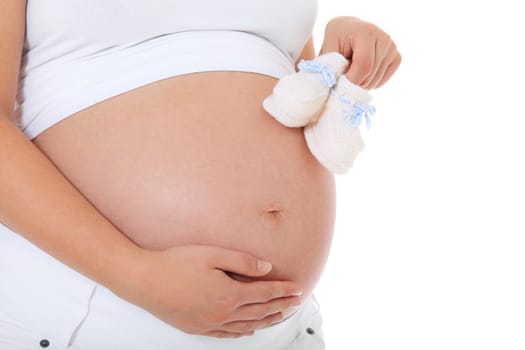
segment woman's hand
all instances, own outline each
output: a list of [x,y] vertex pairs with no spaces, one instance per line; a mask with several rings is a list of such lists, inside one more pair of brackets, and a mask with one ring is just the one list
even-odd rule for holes
[[401,63],[401,56],[389,35],[373,24],[366,22],[354,17],[336,17],[329,22],[326,27],[324,40],[320,54],[336,51],[340,53],[349,59],[350,63],[346,76],[353,83],[367,89],[379,88],[389,80]]
[[143,251],[136,260],[133,280],[125,293],[119,293],[123,297],[145,309],[163,321],[187,333],[219,337],[237,337],[253,334],[254,330],[268,326],[282,319],[284,311],[301,303],[299,286],[292,282],[284,281],[264,281],[242,282],[230,277],[226,272],[251,277],[261,277],[269,273],[271,265],[265,264],[249,254],[210,246],[193,245],[173,247],[163,251]]

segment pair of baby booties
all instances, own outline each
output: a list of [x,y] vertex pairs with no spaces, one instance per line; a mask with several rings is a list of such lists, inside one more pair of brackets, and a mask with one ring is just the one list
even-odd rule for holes
[[309,148],[312,153],[323,166],[335,174],[345,174],[352,167],[357,155],[363,150],[364,145],[359,126],[363,120],[370,126],[370,115],[374,114],[375,110],[370,104],[372,97],[368,91],[350,82],[344,75],[348,67],[348,60],[339,53],[332,52],[320,56],[310,61],[303,60],[298,64],[299,72],[285,76],[278,81],[271,94],[263,102],[263,108],[280,123],[288,127],[304,127],[304,135]]

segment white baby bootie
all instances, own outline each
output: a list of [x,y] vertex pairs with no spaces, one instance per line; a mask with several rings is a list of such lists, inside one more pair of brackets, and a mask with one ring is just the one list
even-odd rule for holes
[[331,52],[320,56],[310,61],[303,60],[298,64],[299,72],[288,75],[280,79],[274,88],[272,94],[263,101],[263,106],[266,111],[282,124],[289,127],[300,127],[306,125],[316,117],[329,95],[331,87],[336,83],[338,77],[342,75],[347,69],[348,63],[347,59],[342,55],[335,52]]
[[375,108],[369,105],[372,98],[368,91],[352,83],[344,76],[340,76],[326,103],[326,107],[320,116],[318,120],[304,127],[304,135],[310,150],[323,166],[332,172],[338,174],[344,174],[352,167],[355,159],[364,146],[359,126],[364,119],[369,127],[371,122],[369,116],[375,112]]

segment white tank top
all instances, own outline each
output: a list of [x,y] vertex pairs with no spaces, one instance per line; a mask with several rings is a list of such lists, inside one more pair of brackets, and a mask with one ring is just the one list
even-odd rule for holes
[[243,71],[260,73],[278,78],[293,71],[295,62],[312,32],[317,12],[317,0],[27,0],[26,33],[15,113],[19,116],[20,126],[29,138],[33,138],[50,126],[85,108],[103,100],[155,81],[182,74],[206,71]]

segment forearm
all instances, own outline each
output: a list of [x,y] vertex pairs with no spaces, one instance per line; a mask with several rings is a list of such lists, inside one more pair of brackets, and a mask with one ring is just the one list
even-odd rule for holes
[[0,221],[8,227],[67,265],[96,281],[112,289],[118,289],[126,277],[125,270],[129,268],[127,264],[141,250],[120,232],[83,197],[81,193],[70,183],[42,152],[27,139],[23,133],[4,116],[0,116]]

